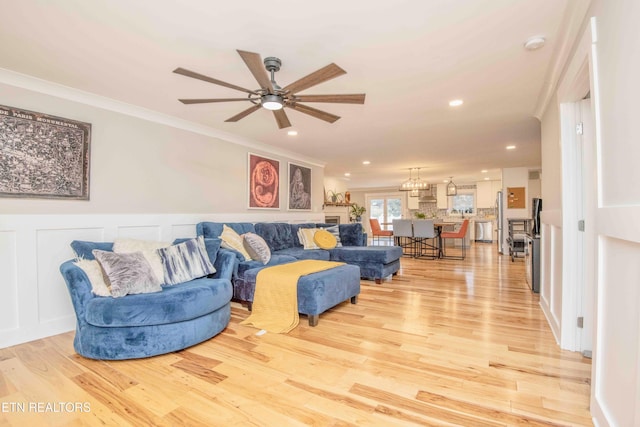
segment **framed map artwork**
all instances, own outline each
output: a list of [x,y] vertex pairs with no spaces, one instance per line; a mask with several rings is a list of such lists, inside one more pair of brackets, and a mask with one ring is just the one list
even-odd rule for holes
[[89,177],[91,124],[30,111],[0,105],[0,196],[5,197],[49,198],[64,199],[89,200]]

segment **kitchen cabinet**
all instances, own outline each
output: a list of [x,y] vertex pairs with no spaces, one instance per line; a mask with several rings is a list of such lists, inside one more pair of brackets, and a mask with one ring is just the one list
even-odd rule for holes
[[444,184],[437,184],[437,208],[440,209],[447,209],[448,207],[448,198],[446,194],[446,184],[442,183]]
[[410,210],[415,210],[419,209],[419,197],[411,197],[408,193],[407,195],[407,208]]
[[488,208],[492,207],[495,203],[495,195],[492,191],[492,185],[491,181],[482,181],[476,183],[476,208]]
[[495,207],[496,199],[497,192],[502,189],[502,183],[499,179],[494,181],[482,181],[476,183],[476,208],[491,208]]

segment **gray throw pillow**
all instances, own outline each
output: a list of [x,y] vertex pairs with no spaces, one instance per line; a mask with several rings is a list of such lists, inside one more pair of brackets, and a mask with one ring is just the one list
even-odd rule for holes
[[98,250],[93,250],[92,253],[102,268],[113,297],[121,297],[130,294],[136,294],[157,292],[162,290],[160,282],[142,253],[138,252],[123,254]]
[[265,240],[260,236],[254,233],[246,233],[242,235],[244,239],[243,244],[245,249],[250,255],[252,260],[259,261],[266,265],[270,260],[271,256],[271,252],[269,247]]
[[341,242],[339,230],[339,225],[334,225],[336,226],[327,227],[323,229],[331,233],[336,238],[337,244],[336,242],[336,247],[341,247],[343,246]]
[[209,259],[203,237],[199,236],[179,244],[156,250],[161,259],[164,270],[164,280],[166,285],[174,285],[215,273],[216,270]]

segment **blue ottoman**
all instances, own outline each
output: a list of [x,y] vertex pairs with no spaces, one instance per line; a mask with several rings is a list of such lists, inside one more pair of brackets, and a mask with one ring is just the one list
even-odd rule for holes
[[[337,267],[300,277],[297,284],[298,312],[308,316],[310,326],[316,326],[321,313],[350,298],[352,304],[356,304],[360,289],[360,268],[355,265],[346,264]],[[267,267],[260,267],[245,271],[244,280],[248,285],[245,295],[248,308],[251,312],[253,298],[255,290],[256,279],[258,272]]]

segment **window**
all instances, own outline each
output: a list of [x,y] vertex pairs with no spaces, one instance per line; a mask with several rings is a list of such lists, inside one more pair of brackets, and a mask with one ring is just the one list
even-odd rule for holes
[[461,193],[459,192],[457,196],[452,196],[449,201],[449,209],[451,215],[456,215],[473,214],[475,211],[475,193]]

